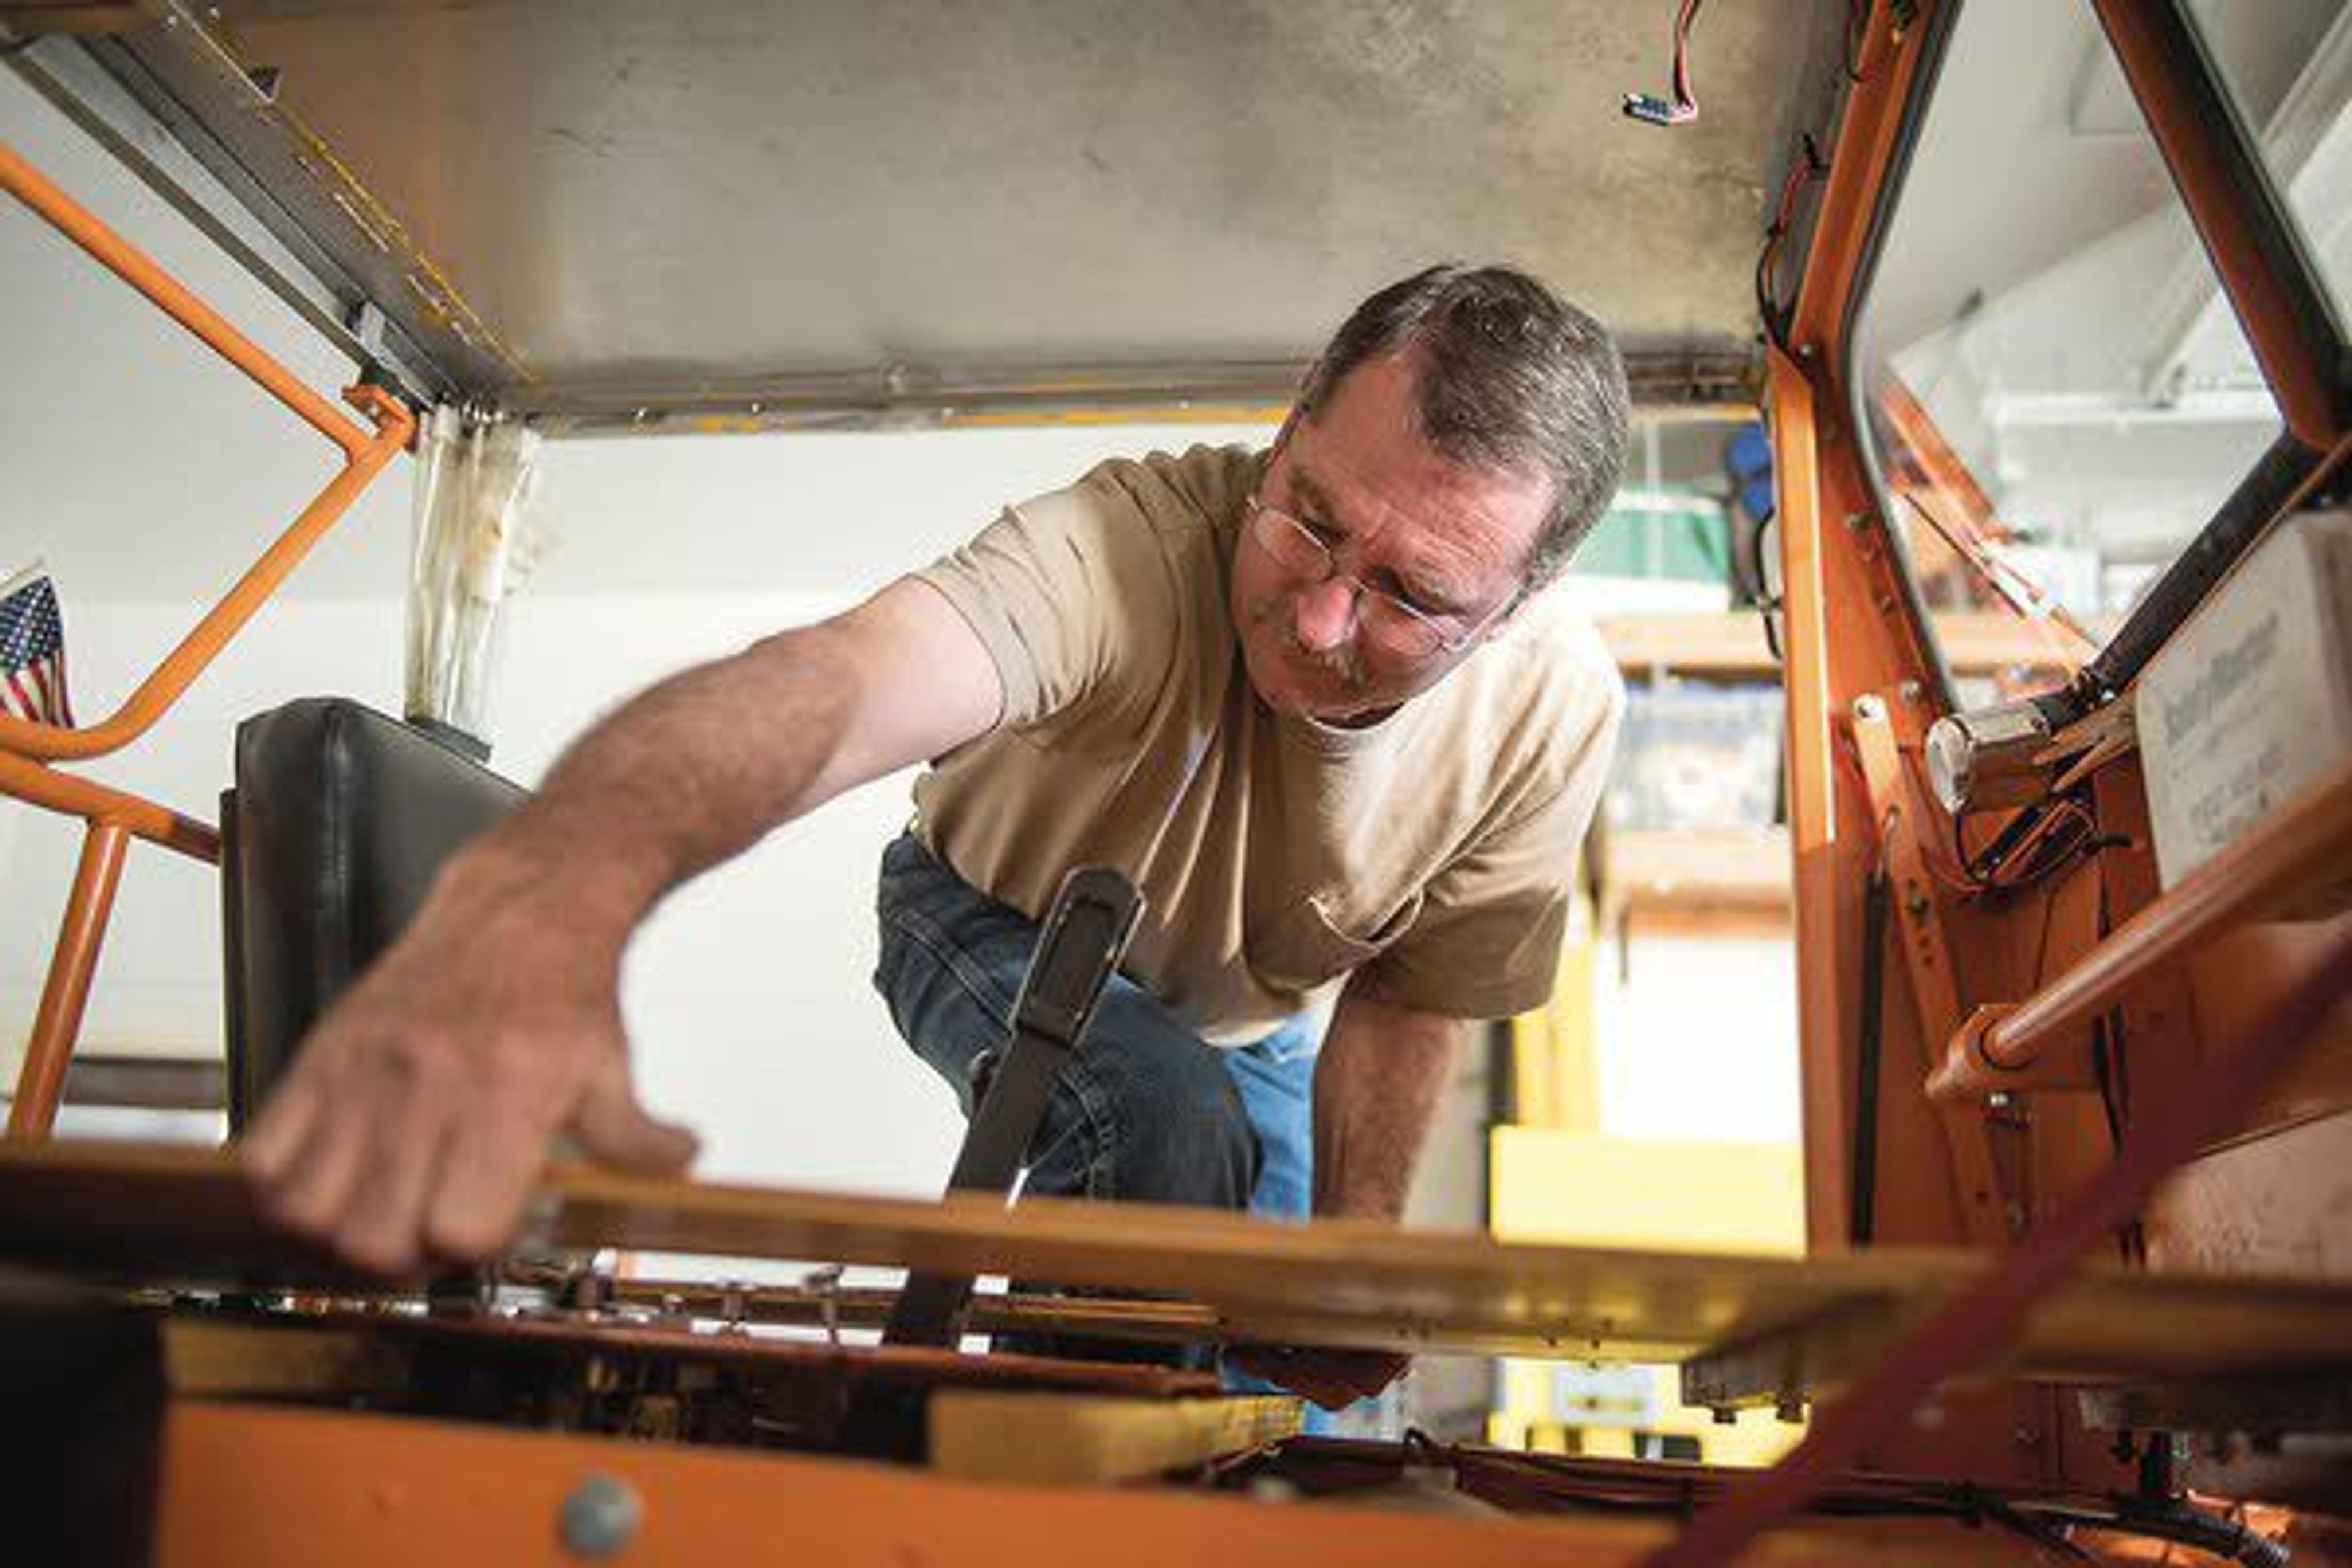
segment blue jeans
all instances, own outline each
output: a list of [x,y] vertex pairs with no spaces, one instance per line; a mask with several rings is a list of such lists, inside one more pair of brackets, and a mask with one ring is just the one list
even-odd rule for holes
[[[1110,980],[1084,1045],[1066,1066],[1029,1152],[1025,1192],[1106,1200],[1144,1201],[1238,1209],[1270,1217],[1306,1218],[1312,1194],[1311,1082],[1319,1037],[1309,1020],[1294,1019],[1265,1038],[1242,1047],[1211,1047],[1168,1005],[1122,975]],[[1004,1043],[1012,1008],[1039,933],[1034,921],[971,888],[909,836],[901,836],[884,851],[877,899],[881,950],[874,982],[904,1040],[949,1084],[968,1119],[974,1110],[971,1065],[979,1053]]]

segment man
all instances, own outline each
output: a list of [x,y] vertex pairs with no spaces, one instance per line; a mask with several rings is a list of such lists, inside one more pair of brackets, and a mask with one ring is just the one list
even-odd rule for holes
[[[1612,749],[1622,689],[1591,626],[1541,596],[1615,489],[1628,405],[1619,357],[1600,326],[1517,272],[1436,268],[1375,294],[1340,328],[1269,452],[1208,450],[1103,465],[1069,489],[1013,509],[960,551],[831,621],[787,632],[652,688],[573,746],[530,804],[450,863],[414,927],[320,1025],[247,1143],[246,1163],[270,1214],[383,1271],[493,1251],[513,1232],[550,1135],[567,1131],[590,1156],[647,1171],[683,1168],[694,1140],[636,1105],[617,1010],[617,963],[629,932],[667,890],[845,789],[925,760],[913,828],[884,854],[878,985],[908,1043],[971,1104],[973,1058],[999,1039],[1042,912],[1071,865],[1115,864],[1142,887],[1150,910],[1031,1152],[1030,1191],[1394,1219],[1465,1021],[1523,1011],[1549,994],[1575,859]],[[1319,1397],[1379,1386],[1380,1366],[1291,1369]],[[1319,1054],[1305,1016],[1337,990]]]

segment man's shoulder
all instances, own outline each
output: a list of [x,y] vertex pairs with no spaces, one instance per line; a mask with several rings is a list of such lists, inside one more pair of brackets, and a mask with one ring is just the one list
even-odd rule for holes
[[1567,798],[1594,768],[1606,768],[1611,748],[1607,741],[1625,706],[1624,686],[1617,666],[1589,612],[1555,588],[1528,605],[1508,629],[1471,661],[1454,717],[1458,736],[1484,759],[1499,796],[1534,800]]
[[1624,701],[1623,683],[1615,659],[1593,618],[1572,595],[1556,587],[1537,596],[1496,645],[1498,672],[1509,686],[1524,691],[1529,701],[1558,707],[1620,709]]
[[1260,468],[1260,453],[1246,447],[1198,444],[1179,454],[1157,450],[1139,457],[1108,458],[1083,475],[1073,488],[1099,505],[1129,509],[1157,531],[1212,531],[1237,515]]

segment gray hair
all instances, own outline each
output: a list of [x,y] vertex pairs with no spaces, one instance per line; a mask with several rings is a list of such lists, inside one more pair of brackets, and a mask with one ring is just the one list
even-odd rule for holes
[[1601,323],[1523,272],[1505,267],[1471,268],[1438,265],[1381,289],[1358,307],[1306,374],[1295,416],[1315,419],[1348,373],[1372,359],[1404,351],[1414,354],[1418,411],[1423,435],[1437,451],[1454,459],[1484,467],[1538,471],[1553,481],[1552,509],[1531,550],[1522,578],[1530,588],[1547,580],[1573,552],[1608,505],[1619,484],[1627,447],[1630,398],[1620,353]]

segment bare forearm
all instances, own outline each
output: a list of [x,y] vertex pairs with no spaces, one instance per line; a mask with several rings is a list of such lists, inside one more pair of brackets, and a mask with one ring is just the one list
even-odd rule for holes
[[1454,1018],[1383,1002],[1351,986],[1338,1006],[1318,1058],[1314,1087],[1314,1210],[1318,1215],[1395,1218],[1402,1215],[1420,1155],[1454,1061],[1464,1027]]
[[580,738],[558,763],[533,800],[485,840],[471,869],[479,876],[559,871],[587,918],[606,914],[633,925],[667,889],[743,850],[771,829],[818,803],[817,789],[857,699],[855,682],[832,642],[836,635],[821,626],[783,633],[736,656],[683,672],[639,694]]

